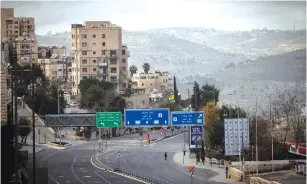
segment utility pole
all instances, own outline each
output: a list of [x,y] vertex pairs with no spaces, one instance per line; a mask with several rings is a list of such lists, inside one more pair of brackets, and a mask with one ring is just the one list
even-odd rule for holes
[[[36,163],[35,142],[35,111],[34,113],[35,105],[35,95],[34,97],[35,89],[35,77],[33,74],[32,83],[32,100],[33,104],[32,111],[32,121],[33,137],[33,164],[32,168],[33,166],[33,184],[36,184],[36,165],[35,161]],[[34,64],[32,64],[32,72],[34,68]]]
[[[198,106],[197,101],[198,103],[197,99],[198,93],[197,95],[198,89],[197,91],[195,87],[194,93],[195,103],[195,114],[196,120],[195,118],[196,128],[196,147],[195,145],[196,149],[196,164],[198,164],[198,132],[197,117]],[[194,86],[196,84],[195,80],[194,82]]]
[[274,134],[273,134],[275,127],[273,122],[272,121],[271,103],[271,95],[273,94],[270,94],[269,108],[270,116],[270,122],[272,126],[271,140],[272,148],[271,147],[272,151],[271,149],[272,153],[272,172],[274,172]]
[[241,133],[239,125],[239,112],[240,114],[239,109],[239,103],[237,99],[237,119],[238,133],[239,137],[238,135],[239,139],[239,157],[240,167],[240,171],[242,171],[242,167],[241,156],[241,143],[242,145],[240,137]]
[[256,120],[256,172],[258,176],[258,121],[257,114],[258,116],[257,111],[258,107],[257,102],[257,95],[256,98],[256,118],[255,116]]

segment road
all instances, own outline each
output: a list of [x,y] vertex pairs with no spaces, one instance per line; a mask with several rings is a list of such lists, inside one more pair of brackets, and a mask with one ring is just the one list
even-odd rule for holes
[[[100,170],[92,165],[90,159],[94,152],[94,145],[92,141],[87,143],[81,144],[62,150],[57,150],[47,147],[42,151],[36,154],[36,167],[48,167],[48,171],[49,177],[48,179],[50,184],[83,184],[104,183],[109,184],[118,183],[135,184],[140,182],[131,179],[108,172]],[[118,137],[115,139],[110,138],[109,142],[115,141],[119,143],[130,139],[133,144],[133,140],[137,140],[139,137],[138,133],[120,137]],[[116,149],[119,145],[113,144],[115,145],[109,144],[108,147],[110,149]],[[29,155],[29,167],[32,167],[32,155]],[[127,145],[126,141],[124,144]],[[140,146],[139,144],[136,145]]]
[[[190,173],[188,172],[188,168],[177,165],[173,162],[172,158],[175,152],[182,151],[183,147],[183,133],[155,144],[144,147],[117,147],[112,150],[105,155],[105,164],[110,167],[114,168],[118,168],[117,152],[120,152],[121,154],[119,165],[121,169],[132,172],[167,183],[172,184],[184,184],[191,183]],[[208,183],[215,184],[218,182],[209,181],[209,178],[215,175],[214,171],[202,169],[198,169],[193,177],[193,184],[201,184]],[[168,159],[164,161],[164,152],[168,152]]]

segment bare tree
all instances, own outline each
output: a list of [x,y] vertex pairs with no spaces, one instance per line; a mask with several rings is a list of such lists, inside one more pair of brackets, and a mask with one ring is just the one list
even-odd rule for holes
[[292,126],[293,132],[293,138],[294,140],[298,140],[300,142],[305,142],[305,134],[304,130],[306,129],[306,117],[303,115],[301,106],[302,102],[296,101],[296,104],[294,108],[294,114],[291,118],[290,121]]
[[291,126],[291,122],[290,119],[295,116],[295,114],[296,108],[295,108],[297,96],[294,92],[292,92],[289,90],[286,91],[277,95],[277,99],[273,101],[273,107],[274,113],[280,122],[284,132],[283,135],[283,142],[284,144],[287,140],[288,134],[290,130]]

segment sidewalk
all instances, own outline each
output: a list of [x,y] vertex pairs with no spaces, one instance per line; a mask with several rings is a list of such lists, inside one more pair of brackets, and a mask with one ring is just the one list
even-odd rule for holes
[[211,167],[208,162],[202,163],[196,164],[196,159],[194,158],[190,158],[189,155],[191,153],[187,152],[184,160],[184,164],[182,164],[183,156],[183,152],[178,152],[173,156],[173,160],[175,164],[182,166],[186,166],[186,167],[190,166],[194,166],[197,168],[201,169],[205,169],[210,170],[216,172],[217,175],[214,176],[208,179],[217,182],[236,184],[243,183],[245,182],[239,182],[225,177],[226,173],[225,168],[219,168],[218,165],[214,164],[213,163]]
[[[32,154],[33,152],[33,145],[24,145],[21,150],[24,151],[28,151],[28,154]],[[43,149],[41,145],[35,145],[35,153],[37,153],[41,151],[43,151]]]

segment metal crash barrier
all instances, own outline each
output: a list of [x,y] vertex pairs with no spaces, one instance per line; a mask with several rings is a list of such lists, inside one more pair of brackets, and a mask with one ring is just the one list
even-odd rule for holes
[[140,175],[136,173],[128,171],[125,171],[120,169],[115,171],[132,177],[135,178],[139,179],[145,182],[147,182],[151,184],[167,184],[163,182],[155,179]]

